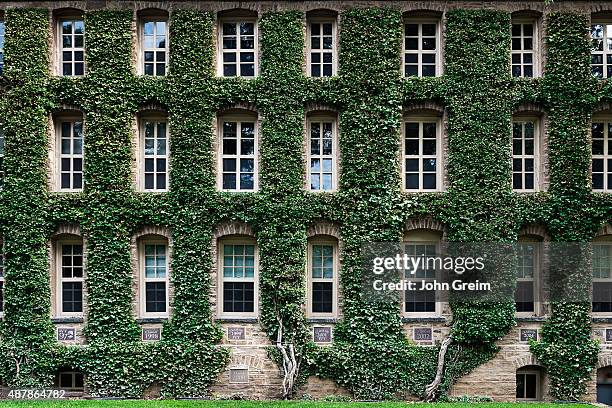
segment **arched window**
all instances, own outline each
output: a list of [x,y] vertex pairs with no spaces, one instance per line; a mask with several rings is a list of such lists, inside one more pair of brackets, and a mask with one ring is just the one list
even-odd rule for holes
[[85,254],[83,238],[75,233],[62,232],[53,237],[52,244],[52,257],[51,261],[53,282],[52,288],[52,292],[55,293],[54,300],[54,313],[55,317],[83,317],[85,300]]
[[608,111],[594,114],[591,123],[592,162],[591,164],[592,182],[593,191],[608,192],[612,191],[612,131],[612,112]]
[[438,113],[434,113],[430,111],[411,111],[404,115],[402,141],[401,145],[402,151],[402,170],[403,190],[411,192],[425,192],[440,191],[442,187],[442,139],[441,118]]
[[316,235],[308,239],[307,275],[307,316],[312,317],[336,317],[338,312],[338,276],[339,272],[338,249],[338,241],[335,237],[324,235]]
[[539,237],[528,235],[523,235],[519,237],[517,245],[517,253],[518,257],[517,270],[517,285],[515,293],[515,299],[516,311],[521,315],[537,315],[539,312],[538,308],[539,302],[539,285],[541,274],[541,263],[542,249],[541,240]]
[[255,238],[251,236],[237,235],[228,235],[218,239],[217,244],[218,258],[217,262],[218,288],[218,307],[219,317],[256,317],[258,312],[258,252]]
[[82,11],[75,9],[63,9],[55,12],[56,29],[57,59],[57,75],[64,76],[81,76],[85,75],[86,68],[85,63],[85,24]]
[[[436,280],[437,276],[437,270],[433,267],[428,267],[427,263],[423,262],[417,270],[405,270],[404,278],[408,281],[415,281],[415,286],[418,290],[406,290],[404,294],[403,310],[403,314],[410,317],[432,316],[436,316],[440,313],[438,297],[434,290],[420,290],[423,282],[430,282]],[[412,258],[425,258],[429,256],[437,256],[440,250],[441,234],[439,231],[420,229],[407,232],[404,236],[403,245],[403,252]]]
[[612,315],[612,235],[600,235],[593,240],[592,249],[592,277],[593,281],[592,292],[592,312],[603,314]]
[[168,26],[169,16],[167,11],[156,9],[148,9],[137,12],[139,17],[138,26],[139,51],[138,56],[138,73],[142,75],[155,76],[165,76],[168,68],[169,54],[169,31]]
[[84,126],[83,115],[77,111],[67,111],[57,114],[54,119],[55,131],[55,175],[53,182],[54,189],[58,191],[80,191],[83,189],[84,157]]
[[516,372],[516,399],[520,401],[541,401],[544,394],[543,386],[544,384],[544,373],[541,367],[537,366],[526,366],[519,368]]
[[140,317],[169,317],[169,286],[170,264],[170,252],[167,237],[160,235],[152,234],[148,234],[139,237],[137,242],[138,248],[139,292],[140,303],[139,301]]
[[259,167],[258,158],[258,125],[256,113],[241,109],[236,109],[218,115],[218,166],[217,170],[219,190],[240,192],[245,191],[258,191],[258,171]]
[[330,10],[312,10],[307,13],[307,72],[309,76],[316,77],[328,77],[336,75],[337,71],[338,60],[337,51],[337,13]]
[[612,39],[612,12],[608,11],[604,11],[591,15],[591,67],[593,76],[599,79],[612,77],[612,49],[609,45]]
[[529,11],[520,11],[512,14],[511,38],[511,72],[513,77],[522,77],[527,78],[540,76],[540,60],[539,56],[540,40],[540,13]]
[[432,77],[441,75],[441,14],[436,12],[428,11],[418,11],[404,14],[403,24],[404,33],[403,50],[402,54],[403,58],[402,64],[404,76]]
[[535,192],[543,189],[542,162],[542,125],[540,117],[535,114],[517,114],[513,116],[512,141],[512,182],[513,190],[519,192]]
[[338,186],[338,170],[339,154],[337,116],[328,112],[312,112],[307,118],[308,139],[307,150],[307,188],[312,191],[319,192],[332,192],[337,190]]
[[238,9],[234,10],[227,10],[219,13],[218,18],[218,76],[229,77],[242,77],[251,78],[258,75],[258,36],[257,13],[247,10]]
[[169,189],[169,170],[170,162],[169,141],[170,137],[166,113],[154,111],[146,111],[139,114],[139,145],[138,157],[139,165],[138,180],[137,184],[140,191],[164,192]]

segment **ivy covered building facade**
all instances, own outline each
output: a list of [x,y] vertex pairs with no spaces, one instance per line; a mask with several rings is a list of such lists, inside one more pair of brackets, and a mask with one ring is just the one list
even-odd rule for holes
[[[612,1],[492,1],[484,3],[433,1],[246,1],[66,1],[8,1],[0,4],[2,189],[0,193],[0,227],[2,231],[2,306],[0,375],[4,387],[60,387],[76,395],[99,397],[207,397],[241,393],[250,398],[340,394],[362,399],[489,396],[497,400],[612,400],[612,298],[605,296],[611,275],[612,199],[612,105]],[[366,242],[402,242],[408,251],[436,251],[443,242],[520,242],[520,265],[506,277],[516,288],[515,301],[476,305],[440,302],[433,293],[403,294],[399,302],[371,303],[361,293],[361,247]],[[595,242],[592,277],[605,289],[596,302],[547,302],[544,275],[549,260],[537,249],[546,242]],[[440,349],[445,350],[445,366],[434,393],[425,388],[434,381]]]

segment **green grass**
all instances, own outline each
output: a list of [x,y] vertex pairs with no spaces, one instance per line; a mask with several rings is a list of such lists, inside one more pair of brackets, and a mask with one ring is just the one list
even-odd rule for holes
[[[364,408],[369,407],[392,408],[405,408],[411,405],[417,405],[404,402],[380,402],[374,403],[303,401],[212,401],[140,400],[121,401],[113,400],[80,400],[48,401],[6,401],[0,401],[0,408],[10,408],[14,407],[23,408],[29,407],[40,408],[44,407],[59,408],[78,408],[109,407],[132,408],[213,408],[217,407],[230,408],[317,408],[321,407],[346,408]],[[527,408],[563,406],[567,408],[584,408],[590,406],[585,404],[525,403],[478,403],[479,408]],[[474,405],[469,403],[453,403],[423,404],[419,403],[418,408],[434,407],[439,408],[468,408]]]

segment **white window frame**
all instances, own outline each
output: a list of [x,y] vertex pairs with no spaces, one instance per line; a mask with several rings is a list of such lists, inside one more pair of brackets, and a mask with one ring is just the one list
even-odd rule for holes
[[5,282],[5,259],[4,244],[4,240],[0,240],[0,247],[1,251],[0,256],[0,281],[2,288],[0,289],[2,297],[2,301],[0,303],[0,318],[4,316],[4,306],[5,300],[4,296]]
[[[435,245],[435,250],[436,254],[440,253],[441,243],[441,238],[438,232],[431,230],[415,230],[405,233],[401,245],[401,250],[403,254],[407,245]],[[401,316],[408,318],[433,317],[439,317],[441,314],[441,300],[440,295],[436,292],[435,303],[435,310],[432,312],[406,312],[406,291],[401,291]],[[435,270],[435,278],[411,278],[416,279],[420,282],[422,280],[440,280],[440,271]],[[412,280],[408,277],[404,277],[403,279]],[[421,287],[418,283],[417,288]]]
[[[140,317],[147,318],[153,317],[166,318],[170,316],[170,281],[169,276],[171,272],[170,266],[171,262],[170,252],[170,248],[168,240],[160,237],[154,237],[139,239],[138,253],[139,255],[139,270],[140,280],[139,278]],[[165,246],[166,268],[165,278],[150,278],[146,277],[145,245],[161,245]],[[165,283],[165,291],[166,297],[165,312],[146,312],[146,282],[161,282]]]
[[[167,192],[170,188],[170,135],[169,122],[166,117],[160,116],[142,116],[139,120],[139,137],[138,156],[139,160],[138,171],[138,187],[139,191],[148,192]],[[153,155],[145,155],[146,123],[148,122],[154,123],[154,151]],[[165,123],[166,127],[166,132],[165,136],[166,144],[166,155],[157,155],[158,136],[158,123]],[[157,189],[157,159],[166,159],[165,188],[161,189]],[[154,165],[153,173],[154,177],[154,188],[147,190],[145,182],[146,169],[145,165],[146,159],[154,159]]]
[[[402,24],[402,32],[401,75],[402,77],[407,78],[423,77],[423,63],[422,58],[423,54],[435,54],[436,61],[435,64],[435,75],[432,77],[438,77],[442,75],[442,64],[441,58],[442,54],[441,47],[441,19],[422,17],[411,17],[403,19]],[[423,37],[422,32],[422,24],[436,24],[436,50],[422,50],[422,41]],[[418,24],[418,50],[406,50],[406,33],[405,28],[406,24]],[[418,71],[417,75],[407,76],[405,68],[407,64],[405,61],[407,54],[414,54],[418,55],[417,71]],[[426,38],[430,38],[430,36],[426,36]]]
[[[56,190],[62,192],[78,192],[83,191],[85,180],[85,122],[83,116],[59,116],[55,118],[56,146],[56,164],[55,168],[57,173],[55,182],[56,184]],[[82,130],[82,146],[80,154],[72,154],[74,137],[74,124],[77,122],[81,122]],[[71,153],[66,154],[62,153],[62,123],[69,122],[70,124],[70,145]],[[70,171],[70,183],[71,187],[67,188],[62,188],[62,159],[70,159],[71,170]],[[81,188],[72,188],[73,182],[74,174],[79,172],[73,171],[74,163],[74,159],[81,159],[82,168],[81,172]]]
[[[591,146],[591,180],[592,190],[595,192],[611,193],[612,189],[608,189],[608,181],[612,176],[612,167],[608,167],[608,160],[612,160],[612,154],[608,154],[608,147],[609,143],[612,150],[612,136],[609,131],[609,127],[612,127],[612,117],[608,116],[606,117],[597,117],[592,119],[591,124],[590,136]],[[593,144],[592,129],[592,125],[595,123],[603,123],[603,154],[593,154],[592,151]],[[593,167],[592,163],[594,159],[603,160],[603,189],[595,189],[592,183],[593,177]]]
[[[609,261],[612,261],[612,235],[601,235],[603,236],[596,237],[591,244],[593,251],[595,246],[603,246],[608,247]],[[612,284],[612,262],[609,262],[608,277],[599,277],[595,278],[593,275],[593,270],[591,270],[591,280],[592,278],[591,290],[592,292],[594,283],[599,282]],[[592,303],[591,306],[591,314],[595,316],[608,316],[612,315],[612,312],[596,312],[592,310]],[[593,260],[591,260],[591,269],[593,266]]]
[[[259,125],[257,115],[219,115],[217,123],[217,181],[217,187],[218,191],[235,192],[257,192],[259,189]],[[235,155],[223,154],[223,122],[237,122],[236,133],[237,149]],[[253,155],[241,156],[241,134],[243,122],[254,123],[254,150]],[[240,189],[240,158],[250,159],[254,159],[253,176],[253,189]],[[236,189],[225,189],[223,186],[223,158],[232,159],[236,159]]]
[[[225,78],[233,78],[237,77],[241,78],[250,79],[255,78],[259,76],[259,34],[258,19],[255,17],[226,17],[218,20],[217,29],[217,76]],[[240,45],[240,37],[238,27],[237,27],[236,44],[237,48],[233,50],[237,60],[235,62],[237,71],[235,76],[224,76],[224,66],[223,55],[224,51],[223,44],[223,24],[233,24],[238,26],[242,23],[254,23],[254,47],[252,50],[254,54],[254,76],[242,76],[240,72],[240,54],[241,50]]]
[[[539,118],[532,116],[516,116],[512,118],[512,125],[511,148],[512,149],[511,160],[521,160],[521,171],[514,171],[513,161],[511,162],[512,176],[511,183],[514,192],[527,193],[539,192],[541,190],[542,180],[541,182],[542,174],[540,153],[541,145],[541,126]],[[530,122],[534,124],[533,134],[534,138],[533,155],[524,154],[525,150],[525,128],[524,124]],[[532,190],[525,188],[525,159],[533,159],[533,173],[534,177]],[[522,149],[522,153],[517,155],[514,154],[514,148],[513,144],[514,140],[514,123],[522,123],[521,137]],[[522,188],[518,189],[514,188],[514,173],[521,174]]]
[[[323,30],[322,24],[332,24],[332,46],[331,50],[332,58],[332,72],[331,77],[336,76],[338,71],[338,44],[337,23],[337,19],[333,17],[313,17],[307,19],[307,36],[306,71],[308,77],[319,78],[330,77],[330,76],[323,76],[323,54],[324,48],[312,49],[312,24],[319,24],[321,25],[320,29]],[[321,75],[317,76],[312,75],[312,52],[318,52],[320,56]],[[322,39],[324,36],[321,31],[319,35],[321,42],[320,44],[322,48]]]
[[[165,16],[154,16],[146,16],[139,18],[138,25],[139,44],[138,61],[138,66],[137,73],[143,76],[162,77],[167,76],[169,72],[170,52],[170,46],[169,37],[170,29],[169,18]],[[165,48],[158,48],[154,46],[153,48],[145,48],[145,36],[144,31],[145,23],[149,23],[151,22],[157,23],[159,22],[164,22],[166,31],[165,38]],[[151,50],[154,54],[153,67],[153,75],[145,74],[145,52],[150,52]],[[163,51],[165,52],[165,70],[164,75],[157,75],[157,51]],[[157,24],[154,24],[154,39],[157,35]]]
[[[401,158],[401,180],[402,184],[401,189],[404,192],[409,192],[413,193],[422,192],[438,192],[443,190],[443,174],[442,151],[442,125],[440,117],[436,116],[418,116],[406,115],[402,121]],[[411,156],[406,155],[406,123],[419,123],[419,155]],[[423,155],[423,123],[436,123],[436,155]],[[414,159],[418,159],[419,167],[419,189],[406,189],[406,158]],[[436,159],[436,170],[435,174],[436,184],[436,189],[427,189],[423,188],[423,174],[434,174],[431,172],[423,173],[423,159]]]
[[[259,310],[259,249],[257,244],[255,238],[250,237],[222,238],[218,240],[217,250],[218,248],[217,263],[217,316],[220,318],[257,318]],[[254,245],[254,276],[251,278],[231,278],[223,276],[223,269],[224,265],[223,260],[225,245]],[[224,282],[253,282],[254,301],[253,312],[226,312],[223,310],[224,296]]]
[[[517,401],[538,401],[540,400],[541,388],[541,374],[539,370],[528,370],[519,369],[516,371],[516,375],[535,375],[536,377],[536,397],[534,398],[516,398]],[[526,390],[527,389],[523,390],[525,392]]]
[[[67,238],[63,239],[60,239],[55,242],[55,254],[56,298],[56,315],[59,317],[83,317],[86,307],[86,299],[87,301],[85,281],[86,276],[85,261],[85,255],[86,251],[83,239],[75,238]],[[62,274],[62,268],[63,264],[62,255],[62,249],[64,245],[82,245],[82,262],[83,276],[79,278],[64,278]],[[63,282],[81,282],[82,288],[82,312],[63,312]]]
[[[86,32],[84,16],[72,15],[68,15],[64,16],[59,16],[57,19],[56,31],[57,29],[57,62],[58,60],[57,73],[58,76],[73,77],[82,77],[87,73],[86,56],[86,49],[85,38]],[[72,37],[72,47],[64,48],[63,41],[63,35],[62,23],[70,20],[73,24],[72,34],[68,34]],[[83,22],[83,47],[74,47],[74,23],[78,21]],[[78,75],[74,74],[75,61],[74,60],[74,53],[79,51],[83,52],[83,75]],[[70,51],[73,59],[72,61],[66,61],[71,63],[72,74],[68,75],[63,73],[63,66],[64,62],[63,55],[63,51]]]
[[4,74],[5,65],[4,60],[4,48],[5,36],[6,24],[4,19],[0,17],[0,76]]
[[[518,78],[535,78],[540,76],[539,45],[539,32],[538,19],[532,18],[517,18],[511,20],[511,25],[520,24],[521,26],[521,33],[520,37],[516,37],[512,35],[512,25],[511,28],[511,41],[510,52],[511,56],[510,65],[511,76],[513,76],[513,65],[520,65],[521,69],[521,74]],[[530,24],[533,26],[532,45],[532,50],[524,50],[524,39],[531,37],[523,35],[523,29],[525,24]],[[524,75],[524,69],[525,65],[530,65],[523,62],[524,54],[528,54],[532,53],[532,76],[528,77]],[[512,50],[512,38],[521,38],[521,50]],[[516,54],[521,54],[521,64],[512,64],[512,55]]]
[[542,245],[542,242],[533,237],[524,235],[519,237],[517,244],[517,250],[519,245],[524,244],[533,244],[534,248],[534,255],[533,276],[529,278],[522,277],[522,278],[517,277],[517,282],[532,282],[533,292],[533,300],[534,308],[533,312],[522,312],[516,311],[516,315],[520,317],[535,316],[539,316],[540,306],[540,282],[541,270],[542,266],[541,259],[542,255],[540,249]]
[[[306,292],[307,298],[307,305],[306,316],[310,318],[334,318],[338,316],[338,287],[339,263],[339,250],[338,241],[332,238],[319,236],[314,236],[308,240],[307,251],[307,288]],[[314,245],[321,245],[332,246],[333,266],[333,278],[312,278],[313,250]],[[332,312],[328,313],[312,312],[313,295],[312,286],[314,282],[328,282],[332,283]]]
[[[594,75],[593,76],[599,79],[604,79],[608,78],[607,74],[608,68],[612,68],[612,63],[607,63],[607,56],[612,57],[612,50],[606,50],[607,40],[608,39],[612,40],[612,19],[603,19],[599,18],[597,19],[593,19],[590,24],[590,33],[589,37],[591,41],[595,40],[592,36],[593,30],[593,26],[598,25],[602,25],[602,51],[593,51],[591,46],[591,64],[590,62],[591,73],[594,65],[602,67],[602,78]],[[592,56],[601,54],[602,58],[602,64],[592,64]]]
[[5,175],[6,177],[5,170],[4,162],[5,156],[5,146],[6,148],[5,140],[5,136],[4,132],[2,128],[0,128],[0,191],[4,188],[5,180]]
[[[308,117],[307,124],[306,169],[306,190],[317,193],[327,193],[336,192],[338,189],[339,177],[338,166],[339,156],[339,147],[338,124],[336,118],[333,116],[327,115],[314,115]],[[331,156],[325,156],[321,154],[315,155],[311,154],[311,128],[313,123],[318,123],[321,125],[324,123],[331,123],[332,133],[332,152]],[[332,186],[330,190],[318,189],[319,190],[312,189],[311,178],[312,174],[311,169],[311,159],[319,158],[321,161],[319,175],[323,175],[322,158],[332,158]],[[322,179],[320,179],[320,185],[322,185]],[[319,149],[323,149],[321,145]],[[321,135],[321,142],[323,139]]]

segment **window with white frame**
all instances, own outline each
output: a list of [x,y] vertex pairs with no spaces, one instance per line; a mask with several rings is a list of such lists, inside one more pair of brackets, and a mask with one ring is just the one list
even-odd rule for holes
[[5,172],[4,167],[5,145],[5,138],[4,133],[2,129],[0,129],[0,189],[1,191],[4,186]]
[[603,236],[597,238],[592,245],[592,312],[612,314],[612,236]]
[[337,153],[336,120],[330,117],[312,117],[308,119],[309,137],[309,142],[307,150],[308,154],[308,175],[309,189],[313,191],[335,191],[337,188]]
[[71,370],[61,370],[57,375],[56,382],[56,386],[61,389],[69,391],[84,391],[84,375],[82,372]]
[[511,69],[513,77],[533,77],[536,75],[535,64],[537,39],[536,34],[536,22],[533,20],[524,21],[518,20],[513,20],[511,31]]
[[338,264],[338,251],[337,240],[325,237],[315,237],[308,241],[308,273],[307,277],[308,287],[308,315],[312,317],[323,316],[335,316],[337,313],[337,286]]
[[76,18],[61,18],[59,21],[59,48],[60,70],[59,74],[65,76],[83,76],[85,73],[85,25],[81,16]]
[[403,58],[404,76],[432,77],[439,75],[440,68],[439,21],[435,20],[422,20],[417,19],[404,21],[404,37]]
[[3,75],[4,67],[4,51],[5,31],[5,22],[2,20],[0,20],[0,75]]
[[254,191],[258,189],[257,135],[255,118],[225,116],[220,118],[219,123],[220,140],[219,147],[219,156],[220,160],[219,167],[219,189],[226,191]]
[[58,313],[60,316],[65,315],[80,315],[83,313],[84,285],[84,266],[83,245],[82,240],[72,239],[67,240],[61,240],[57,242],[57,277]]
[[168,316],[169,300],[168,292],[169,284],[169,253],[167,240],[159,238],[148,238],[140,241],[141,277],[140,285],[141,289],[141,294],[140,292],[142,316]]
[[411,117],[404,122],[402,142],[402,167],[403,189],[409,191],[439,191],[441,188],[441,148],[440,123],[439,119],[433,117],[425,118]]
[[600,79],[604,78],[608,78],[612,76],[612,22],[593,21],[591,27],[591,68],[593,76]]
[[518,118],[513,121],[512,144],[512,184],[515,191],[529,192],[538,190],[539,176],[538,172],[539,127],[538,120],[531,118]]
[[257,302],[258,294],[257,275],[258,261],[257,248],[254,240],[247,238],[223,239],[219,241],[219,268],[218,272],[219,280],[219,312],[221,316],[256,316],[258,308]]
[[223,19],[220,24],[219,31],[220,56],[219,57],[219,76],[230,77],[255,77],[257,73],[257,25],[255,19],[239,19],[229,20]]
[[167,123],[166,119],[144,118],[141,121],[141,158],[143,166],[141,166],[141,188],[145,191],[167,191],[168,187],[169,147],[169,137],[167,129]]
[[404,305],[403,310],[404,314],[422,316],[427,314],[432,315],[438,313],[436,292],[433,290],[422,290],[420,289],[423,282],[433,282],[436,278],[437,272],[434,265],[426,261],[426,257],[435,257],[439,250],[440,238],[439,234],[433,231],[413,231],[405,235],[403,245],[403,252],[410,258],[423,258],[416,270],[408,269],[404,270],[404,276],[407,281],[414,281],[418,290],[406,290],[404,293]]
[[77,191],[83,189],[83,164],[84,160],[83,147],[83,119],[74,117],[76,118],[57,118],[57,135],[59,150],[58,174],[59,176],[58,185],[60,191]]
[[156,17],[148,17],[142,21],[140,26],[141,38],[140,66],[142,74],[152,76],[165,76],[167,72],[169,51],[168,38],[168,26],[166,18]]
[[336,62],[337,58],[336,35],[336,23],[334,19],[326,18],[314,18],[309,20],[308,25],[308,29],[309,47],[307,55],[308,59],[308,71],[310,76],[314,77],[331,76],[336,75]]
[[541,379],[541,371],[535,367],[531,369],[528,367],[517,370],[516,375],[516,399],[524,401],[536,401],[540,399],[541,387],[540,383]]
[[594,119],[591,125],[592,159],[592,189],[607,192],[612,191],[612,144],[610,140],[610,136],[612,132],[612,120]]
[[2,249],[2,253],[0,253],[0,316],[2,316],[4,312],[4,285],[5,281],[4,266],[5,262],[4,247],[3,242],[0,242],[0,246]]
[[539,275],[539,243],[527,237],[519,237],[519,241],[517,244],[517,283],[515,294],[515,304],[517,313],[534,313],[535,311],[537,288],[537,278]]

